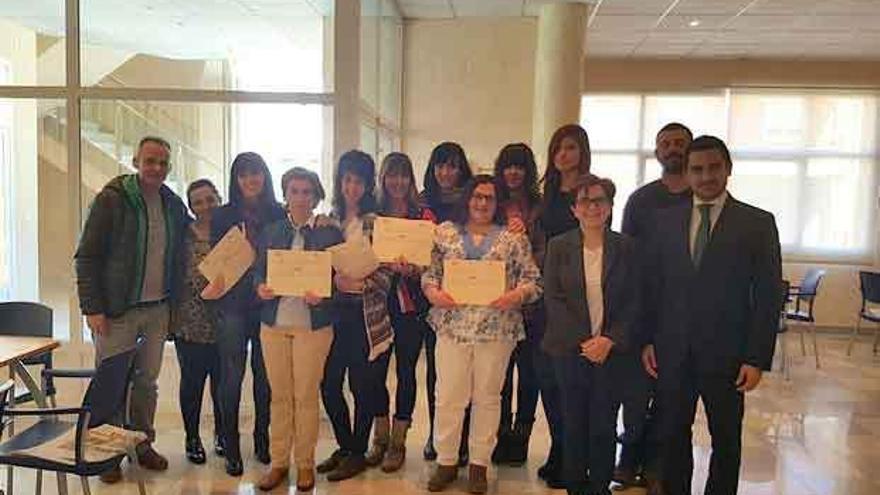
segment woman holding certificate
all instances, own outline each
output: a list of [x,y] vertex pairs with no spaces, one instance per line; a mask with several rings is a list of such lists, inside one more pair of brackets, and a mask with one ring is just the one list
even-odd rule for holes
[[[238,280],[225,280],[221,277],[211,281],[201,295],[206,299],[219,299],[219,323],[216,340],[221,362],[221,410],[227,474],[239,477],[243,472],[239,435],[239,414],[242,383],[250,345],[255,415],[253,438],[256,457],[261,463],[268,464],[270,460],[268,432],[270,393],[259,335],[260,329],[259,311],[261,302],[257,297],[252,282],[250,266]],[[245,247],[250,253],[255,248],[262,231],[266,226],[285,217],[285,211],[275,199],[270,171],[261,156],[251,151],[238,154],[232,164],[229,185],[229,202],[214,213],[211,223],[211,243],[213,248],[233,229],[242,229],[247,241]]]
[[[272,391],[270,441],[272,467],[257,484],[261,490],[272,490],[287,479],[292,452],[297,471],[296,485],[299,490],[311,490],[315,483],[314,456],[319,426],[319,389],[327,356],[333,339],[331,298],[321,297],[307,288],[302,296],[278,296],[271,282],[276,275],[270,271],[280,269],[268,263],[267,258],[274,250],[307,251],[322,251],[343,241],[342,233],[335,225],[317,222],[313,210],[326,196],[316,173],[296,166],[283,174],[282,183],[288,216],[265,227],[259,243],[254,275],[254,282],[258,296],[264,301],[261,312],[261,338],[268,376]],[[331,275],[329,268],[325,275],[329,279]]]
[[[390,418],[390,400],[386,379],[391,353],[386,353],[380,358],[382,367],[378,393],[379,408],[373,421],[373,442],[366,458],[368,465],[381,465],[384,472],[395,472],[404,464],[406,434],[410,426],[416,399],[416,365],[422,348],[424,336],[431,331],[425,320],[429,305],[422,292],[420,282],[422,268],[402,258],[390,266],[395,273],[387,300],[394,336],[393,351],[395,356],[396,392],[393,423]],[[420,206],[412,164],[407,155],[395,152],[387,155],[383,160],[379,176],[380,189],[379,204],[379,214],[383,217],[436,222],[431,210]]]
[[[344,247],[356,252],[365,252],[365,256],[350,256],[339,261],[350,267],[337,266],[334,282],[337,291],[334,296],[336,310],[334,331],[335,335],[327,361],[321,389],[324,406],[330,419],[339,448],[330,457],[316,467],[319,473],[327,473],[328,481],[341,481],[358,475],[367,468],[366,455],[373,418],[379,408],[377,391],[386,377],[382,374],[381,357],[390,351],[393,335],[387,307],[387,296],[392,280],[391,271],[376,264],[368,274],[360,258],[369,257],[368,247],[371,242],[377,204],[375,196],[375,165],[372,158],[362,151],[350,150],[340,157],[334,180],[333,217],[340,222],[346,242]],[[354,401],[354,425],[343,392],[343,384],[346,373]]]
[[[435,147],[432,151],[423,181],[423,190],[420,196],[423,205],[433,213],[439,223],[452,220],[466,184],[472,179],[473,174],[464,150],[457,142],[443,142]],[[425,334],[426,380],[428,400],[429,426],[429,434],[423,453],[424,459],[433,461],[438,457],[434,446],[436,369],[435,358],[436,336],[432,331]],[[459,464],[466,465],[468,461],[468,432],[469,414],[466,414],[460,447]]]
[[428,320],[437,335],[437,438],[438,466],[428,482],[429,491],[443,491],[457,478],[457,450],[465,408],[472,403],[468,489],[470,493],[483,493],[488,489],[487,472],[500,414],[500,394],[509,358],[517,342],[525,337],[521,307],[538,299],[541,295],[540,276],[526,236],[506,229],[503,214],[498,204],[499,192],[494,179],[487,175],[478,175],[466,189],[455,221],[442,223],[437,230],[431,264],[422,279],[422,287],[432,306]]
[[619,353],[626,350],[633,336],[633,328],[638,312],[638,262],[632,239],[610,230],[609,223],[615,191],[612,181],[586,174],[572,189],[576,201],[572,211],[581,227],[555,237],[549,242],[544,267],[547,328],[542,347],[552,358],[561,393],[563,416],[563,478],[570,495],[608,495],[615,461],[616,406],[614,396],[616,370],[620,362]]

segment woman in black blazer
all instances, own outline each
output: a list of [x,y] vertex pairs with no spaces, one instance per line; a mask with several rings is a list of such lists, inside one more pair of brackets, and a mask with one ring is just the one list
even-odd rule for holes
[[637,259],[632,239],[610,230],[609,225],[616,186],[609,180],[587,175],[580,179],[575,190],[576,198],[571,210],[581,227],[556,237],[548,243],[544,269],[547,328],[542,347],[551,356],[562,396],[564,438],[563,443],[563,476],[569,494],[608,494],[614,466],[616,413],[617,409],[615,387],[626,386],[616,382],[616,357],[629,348],[638,311]]

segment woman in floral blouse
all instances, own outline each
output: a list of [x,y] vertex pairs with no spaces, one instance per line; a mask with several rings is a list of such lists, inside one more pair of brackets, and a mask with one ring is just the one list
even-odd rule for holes
[[[433,306],[427,320],[437,335],[437,438],[438,466],[428,482],[429,491],[442,491],[457,478],[457,455],[464,411],[468,404],[472,405],[470,441],[469,493],[484,493],[487,489],[486,471],[495,441],[500,412],[500,394],[509,357],[517,342],[525,337],[521,305],[537,300],[541,294],[539,271],[533,259],[528,239],[522,233],[515,233],[505,228],[504,216],[498,204],[499,192],[493,177],[479,174],[467,187],[456,219],[439,226],[436,232],[432,263],[421,279],[424,293]],[[476,260],[497,260],[505,262],[506,292],[487,306],[459,305],[443,288],[443,262],[453,259]]]
[[196,464],[203,464],[207,460],[199,435],[199,421],[205,380],[210,376],[211,394],[214,410],[215,451],[222,456],[223,447],[219,437],[221,431],[218,394],[219,376],[217,348],[215,342],[215,318],[200,296],[208,282],[197,268],[210,251],[210,225],[213,211],[220,205],[220,197],[214,184],[206,179],[200,179],[189,185],[187,192],[188,206],[197,217],[185,234],[185,259],[183,287],[174,325],[175,345],[181,370],[181,380],[179,390],[179,399],[186,435],[185,447],[187,459]]

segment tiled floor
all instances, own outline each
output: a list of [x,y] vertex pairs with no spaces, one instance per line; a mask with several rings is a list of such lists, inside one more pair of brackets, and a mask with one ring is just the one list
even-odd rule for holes
[[[795,333],[788,345],[792,357],[791,380],[786,382],[778,371],[767,375],[761,387],[747,398],[742,475],[740,493],[750,495],[874,495],[880,493],[880,477],[873,477],[873,469],[880,469],[880,357],[873,356],[866,341],[860,342],[852,358],[845,356],[846,340],[840,336],[821,336],[819,342],[823,368],[815,370],[812,356],[802,357]],[[171,467],[166,473],[149,475],[148,492],[156,494],[249,494],[257,491],[254,484],[264,468],[253,460],[249,436],[244,441],[246,472],[241,479],[229,478],[223,471],[222,459],[212,456],[204,467],[189,465],[182,454],[182,428],[176,403],[178,373],[173,351],[169,346],[160,387],[161,403],[157,418],[159,451],[169,456]],[[421,394],[416,414],[417,422],[410,436],[408,458],[405,469],[391,476],[374,470],[358,479],[335,484],[320,480],[314,492],[324,494],[379,495],[423,493],[431,465],[421,460],[420,454],[426,431],[424,394]],[[546,425],[542,416],[536,426],[531,445],[531,456],[527,468],[490,470],[490,493],[525,495],[559,493],[548,489],[536,478],[535,470],[542,463],[548,444]],[[701,493],[708,463],[709,439],[702,414],[695,429],[695,493]],[[107,486],[93,478],[92,492],[98,494],[120,494],[137,493],[132,483]],[[16,493],[33,493],[34,475],[28,471],[16,470]],[[329,453],[334,446],[327,422],[322,424],[319,458]],[[44,481],[44,493],[57,493],[52,475]],[[78,480],[70,478],[70,494],[81,493]],[[66,356],[67,361],[88,361],[90,356]],[[644,490],[632,489],[621,493],[627,495],[641,494]],[[463,483],[449,493],[463,493]],[[210,438],[210,430],[203,428],[205,441]],[[203,424],[210,428],[210,419]]]

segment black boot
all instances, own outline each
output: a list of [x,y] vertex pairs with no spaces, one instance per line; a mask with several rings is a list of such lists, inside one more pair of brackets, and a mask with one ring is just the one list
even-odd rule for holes
[[437,453],[434,446],[433,427],[432,427],[428,437],[425,444],[423,452],[423,458],[428,461],[434,461],[437,457]]
[[528,451],[532,427],[532,423],[517,423],[510,435],[507,448],[507,454],[505,463],[510,466],[517,467],[524,465],[527,461],[528,457]]
[[225,469],[228,475],[233,476],[241,476],[243,473],[243,466],[240,449],[239,437],[237,434],[233,436],[227,436],[225,443],[226,450],[225,455],[226,460],[225,465]]
[[501,464],[505,464],[509,462],[509,454],[511,439],[513,433],[509,426],[503,424],[499,429],[497,436],[497,440],[491,456],[491,462],[496,465]]
[[185,444],[185,450],[187,459],[194,464],[204,464],[206,461],[206,456],[205,451],[199,437],[195,436],[186,439]]
[[270,464],[271,460],[269,449],[269,443],[268,436],[260,434],[254,434],[254,449],[255,455],[258,461],[266,465]]

